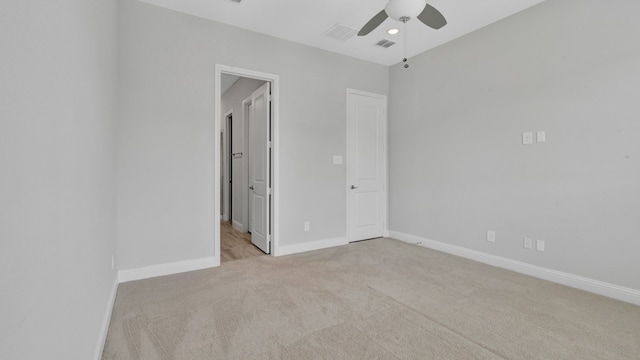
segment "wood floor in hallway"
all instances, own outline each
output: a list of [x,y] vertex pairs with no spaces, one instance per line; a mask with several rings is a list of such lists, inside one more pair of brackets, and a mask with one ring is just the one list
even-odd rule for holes
[[251,235],[248,233],[243,233],[233,228],[230,221],[221,221],[221,250],[220,255],[221,263],[223,263],[235,260],[251,258],[266,255],[261,250],[251,243]]

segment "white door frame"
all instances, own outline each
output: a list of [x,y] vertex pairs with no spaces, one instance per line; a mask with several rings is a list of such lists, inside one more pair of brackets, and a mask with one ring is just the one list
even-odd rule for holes
[[222,169],[225,169],[222,173],[223,184],[221,184],[223,194],[222,197],[224,205],[221,216],[223,221],[228,221],[232,220],[232,215],[230,211],[231,205],[230,200],[231,196],[231,188],[229,180],[232,175],[230,172],[232,165],[230,162],[231,152],[231,138],[227,120],[230,115],[233,116],[233,108],[223,115],[221,121],[225,121],[221,126],[221,131],[223,135],[221,138],[223,142],[222,155]]
[[[272,122],[271,126],[272,138],[272,154],[271,169],[272,173],[271,236],[272,241],[271,248],[271,256],[278,256],[280,251],[279,244],[279,194],[280,196],[279,186],[279,79],[278,75],[266,73],[219,64],[215,64],[214,111],[214,137],[216,143],[220,137],[222,116],[221,111],[221,83],[222,73],[227,74],[256,79],[271,82],[272,100]],[[220,192],[220,172],[221,168],[220,159],[220,144],[214,145],[214,192],[215,196],[219,196]],[[219,216],[214,219],[214,266],[220,266],[220,225]],[[214,201],[214,214],[220,214],[220,201]]]
[[389,237],[389,219],[388,215],[389,199],[389,184],[388,163],[389,159],[388,144],[388,97],[385,95],[373,93],[347,88],[346,92],[347,102],[347,109],[346,134],[347,144],[346,163],[347,169],[345,177],[346,179],[345,189],[346,193],[346,205],[347,217],[346,221],[347,227],[347,242],[354,241],[351,231],[351,225],[353,221],[351,213],[353,204],[349,200],[350,188],[349,167],[351,165],[348,159],[352,158],[350,142],[354,135],[352,129],[349,125],[349,111],[350,99],[349,95],[358,95],[376,98],[382,100],[384,104],[383,131],[383,175],[384,183],[382,216],[383,218],[383,237]]

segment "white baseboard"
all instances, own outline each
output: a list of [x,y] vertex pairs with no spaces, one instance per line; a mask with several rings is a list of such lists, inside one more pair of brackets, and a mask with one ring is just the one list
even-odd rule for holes
[[405,242],[425,247],[502,268],[579,289],[638,305],[640,305],[640,291],[588,278],[529,264],[511,259],[493,255],[462,247],[419,237],[417,236],[394,231],[390,231],[390,237]]
[[97,342],[93,358],[96,360],[100,360],[102,357],[102,355],[106,341],[111,318],[115,302],[118,286],[118,278],[116,277],[114,281],[109,299],[107,304],[107,308],[104,315]]
[[174,274],[191,271],[209,268],[217,266],[215,257],[204,258],[184,261],[155,265],[136,269],[122,270],[118,272],[118,278],[120,283],[154,277]]
[[277,253],[274,250],[274,256],[281,256],[299,253],[316,250],[333,247],[340,246],[349,244],[346,237],[339,237],[341,238],[336,238],[321,240],[310,242],[284,246],[279,246]]
[[243,228],[243,224],[235,220],[233,220],[232,223],[232,227],[236,230],[240,231],[241,232],[246,232]]

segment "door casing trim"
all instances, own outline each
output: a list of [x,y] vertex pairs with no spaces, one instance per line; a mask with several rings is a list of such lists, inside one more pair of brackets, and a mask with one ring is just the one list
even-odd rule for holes
[[[272,120],[271,128],[272,150],[271,169],[272,173],[271,192],[272,205],[271,212],[271,255],[276,256],[280,255],[279,236],[279,207],[280,203],[279,198],[280,193],[279,188],[279,101],[280,98],[279,93],[280,84],[279,75],[261,72],[220,64],[215,64],[214,113],[214,137],[216,144],[214,147],[214,193],[213,204],[215,214],[220,214],[220,201],[217,197],[220,192],[220,172],[221,168],[220,159],[220,147],[217,143],[221,132],[221,83],[222,73],[226,74],[266,81],[271,82]],[[220,223],[219,219],[214,219],[213,224],[214,241],[213,244],[214,266],[220,266]]]

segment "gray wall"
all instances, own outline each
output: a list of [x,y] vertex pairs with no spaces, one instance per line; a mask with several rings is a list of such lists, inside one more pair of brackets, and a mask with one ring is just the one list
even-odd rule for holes
[[92,1],[71,0],[65,1],[0,1],[0,338],[0,359],[92,359],[116,279],[110,258],[115,252],[115,153],[114,149],[116,106],[117,3],[109,0]]
[[[611,1],[558,0],[546,2],[450,43],[411,59],[411,68],[392,67],[390,77],[390,203],[390,226],[393,230],[640,290],[640,142],[637,137],[640,132],[640,24],[637,20],[640,3],[625,0]],[[546,130],[547,143],[522,146],[522,131]],[[523,249],[523,236],[546,240],[546,252]],[[486,242],[486,229],[497,231],[497,243]]]
[[[242,102],[246,99],[265,82],[260,80],[241,77],[222,95],[221,102],[221,119],[224,119],[224,115],[231,110],[233,111],[232,130],[232,141],[233,153],[243,153],[243,157],[236,157],[233,159],[232,174],[233,183],[232,196],[232,210],[231,219],[238,224],[246,227],[248,220],[245,213],[247,209],[248,198],[247,187],[244,182],[245,170],[245,163],[248,159],[248,155],[244,148],[245,144],[245,132]],[[226,119],[222,125],[226,132]],[[229,158],[225,153],[226,159]]]
[[[281,246],[345,236],[345,167],[332,165],[332,155],[344,155],[346,147],[346,87],[384,94],[388,91],[388,68],[134,1],[122,0],[120,4],[120,100],[121,110],[118,131],[118,249],[120,270],[213,256],[214,201],[218,200],[213,188],[214,146],[219,146],[214,130],[214,67],[216,63],[280,75],[280,130]],[[312,232],[302,232],[304,220],[312,221]]]

